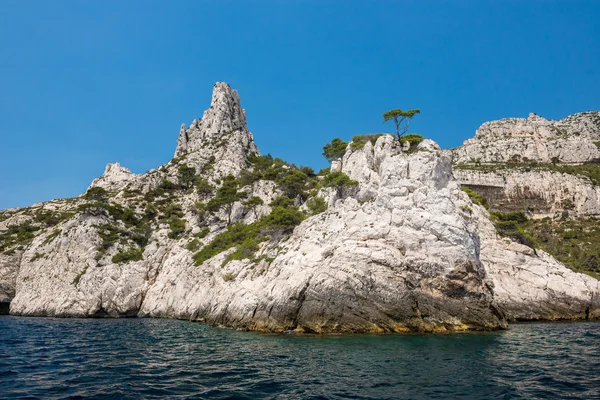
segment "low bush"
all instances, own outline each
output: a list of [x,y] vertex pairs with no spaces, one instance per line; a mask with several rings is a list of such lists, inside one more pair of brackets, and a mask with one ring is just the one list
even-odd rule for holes
[[170,233],[169,231],[168,237],[172,239],[179,239],[185,231],[186,225],[185,221],[184,220],[174,216],[169,221],[169,227],[171,231]]
[[483,196],[475,192],[469,188],[465,186],[461,188],[463,192],[464,192],[469,196],[473,203],[480,205],[487,209],[489,207],[487,199]]
[[112,257],[111,261],[114,263],[124,263],[132,261],[138,261],[143,260],[143,251],[138,248],[131,248],[127,249],[124,249],[120,251]]
[[410,144],[409,151],[410,152],[414,152],[419,144],[424,140],[424,136],[417,134],[407,134],[409,135],[402,136],[400,139],[401,144],[406,142]]
[[357,150],[363,148],[366,144],[367,142],[371,142],[372,145],[374,145],[378,138],[387,134],[364,134],[362,135],[357,135],[353,137],[351,143],[351,147],[353,150]]
[[324,146],[322,155],[330,162],[343,157],[345,153],[348,143],[344,141],[339,138],[334,138],[332,141]]
[[84,195],[83,197],[86,199],[96,201],[104,201],[106,200],[108,196],[108,192],[103,188],[99,187],[93,187],[89,189],[88,189]]
[[214,238],[212,242],[207,245],[194,255],[195,265],[200,265],[207,260],[219,254],[224,251],[237,246],[236,254],[242,255],[246,258],[250,258],[249,250],[258,251],[258,243],[266,239],[268,235],[275,231],[286,234],[292,231],[294,227],[301,223],[305,216],[297,207],[275,207],[272,212],[268,215],[251,224],[246,225],[240,222],[229,225],[226,231],[221,233]]
[[323,198],[316,196],[318,197],[313,197],[308,200],[306,204],[312,215],[318,214],[323,212],[327,210],[327,203]]
[[525,230],[522,224],[528,221],[528,220],[524,213],[520,212],[503,213],[493,212],[491,215],[493,221],[494,221],[497,233],[501,236],[510,238],[519,243],[535,249],[536,247],[535,241],[532,235]]

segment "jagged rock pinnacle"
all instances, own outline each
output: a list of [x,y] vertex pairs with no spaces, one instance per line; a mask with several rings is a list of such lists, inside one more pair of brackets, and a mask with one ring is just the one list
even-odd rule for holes
[[221,82],[217,82],[214,86],[210,108],[204,112],[202,119],[193,121],[190,127],[186,129],[185,125],[181,126],[179,137],[175,154],[176,157],[189,152],[196,150],[208,141],[215,141],[220,139],[224,136],[236,132],[244,132],[251,136],[247,128],[245,111],[241,108],[240,99],[237,91],[232,89],[227,83]]
[[118,162],[107,164],[105,171],[102,176],[95,179],[92,183],[89,188],[96,187],[101,187],[108,190],[113,190],[120,189],[132,180],[136,176],[130,170],[126,168],[121,166]]

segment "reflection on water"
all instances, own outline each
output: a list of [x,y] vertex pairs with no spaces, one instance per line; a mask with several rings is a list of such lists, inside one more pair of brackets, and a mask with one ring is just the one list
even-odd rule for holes
[[479,334],[431,335],[291,336],[267,335],[214,328],[198,323],[170,320],[142,319],[56,319],[0,317],[0,398],[95,398],[99,399],[176,398],[188,399],[219,398],[257,399],[262,398],[332,399],[449,398],[480,399],[495,398],[600,398],[600,322],[512,325],[509,331]]

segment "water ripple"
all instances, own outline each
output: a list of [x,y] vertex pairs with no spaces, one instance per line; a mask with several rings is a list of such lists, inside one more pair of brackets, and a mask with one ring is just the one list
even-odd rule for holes
[[114,320],[19,318],[4,316],[0,318],[0,398],[13,399],[280,399],[429,399],[433,398],[478,399],[495,399],[600,398],[600,322],[516,324],[509,331],[483,334],[436,335],[338,336],[312,337],[256,334],[208,327],[202,324],[170,320],[140,319],[120,319]]

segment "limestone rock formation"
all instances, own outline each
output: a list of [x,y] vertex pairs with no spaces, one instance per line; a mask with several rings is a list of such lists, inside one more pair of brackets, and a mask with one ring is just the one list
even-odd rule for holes
[[108,164],[103,175],[95,179],[90,186],[90,188],[95,187],[100,187],[109,190],[116,190],[121,189],[134,180],[135,176],[129,169],[122,167],[117,161],[116,163]]
[[543,167],[529,168],[516,166],[508,168],[499,167],[489,171],[465,168],[454,168],[454,177],[463,185],[468,187],[485,196],[493,205],[494,209],[502,212],[525,211],[539,217],[551,217],[566,210],[580,216],[595,216],[600,215],[600,187],[596,186],[587,177],[543,169]]
[[449,151],[455,163],[491,163],[531,161],[546,163],[556,162],[567,163],[576,163],[589,162],[600,159],[600,151],[594,142],[600,141],[600,111],[575,114],[558,121],[548,120],[531,113],[527,119],[521,118],[510,118],[485,123],[477,130],[474,138],[466,140],[462,146]]
[[[178,318],[202,321],[217,325],[267,331],[332,332],[366,332],[441,331],[505,328],[507,319],[591,318],[600,316],[597,280],[572,272],[546,254],[498,237],[486,211],[473,203],[453,177],[450,160],[433,141],[425,140],[409,153],[390,135],[384,135],[355,150],[350,144],[338,168],[350,178],[331,182],[269,157],[259,157],[236,92],[220,82],[214,88],[212,103],[201,120],[180,131],[175,160],[140,176],[113,165],[91,185],[111,189],[107,202],[92,202],[83,197],[38,204],[28,209],[0,211],[0,304],[9,302],[12,315],[79,316],[142,316]],[[193,168],[193,179],[186,175]]]
[[[526,234],[539,239],[537,245],[570,262],[572,268],[587,270],[594,274],[596,255],[595,241],[600,239],[594,235],[600,210],[600,189],[597,178],[600,168],[596,154],[600,128],[600,112],[585,112],[567,117],[559,121],[549,121],[532,114],[526,119],[507,119],[483,124],[474,138],[466,141],[462,147],[445,151],[454,159],[454,176],[461,185],[470,189],[486,199],[492,211],[504,213],[522,213],[530,218]],[[514,319],[552,319],[559,315],[563,318],[573,315],[586,318],[598,312],[583,306],[589,303],[597,303],[597,282],[566,269],[538,248],[534,259],[530,256],[533,249],[520,245],[525,251],[498,254],[494,247],[486,246],[486,235],[482,234],[482,259],[495,286],[495,298],[508,317]],[[569,301],[560,302],[555,299],[573,296]],[[519,263],[527,264],[528,268],[520,268]]]
[[[180,132],[174,157],[179,157],[189,153],[198,152],[206,154],[210,157],[214,157],[223,163],[229,164],[225,168],[225,173],[239,173],[240,167],[245,167],[247,157],[252,154],[259,154],[254,142],[253,137],[246,125],[246,114],[240,103],[239,94],[227,84],[219,81],[214,86],[210,108],[204,112],[202,119],[193,121],[190,127],[186,129],[185,124],[181,126]],[[223,157],[224,153],[215,150],[225,149],[227,157]]]

